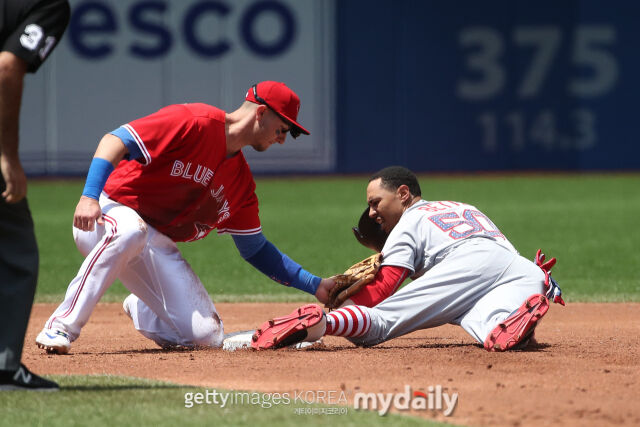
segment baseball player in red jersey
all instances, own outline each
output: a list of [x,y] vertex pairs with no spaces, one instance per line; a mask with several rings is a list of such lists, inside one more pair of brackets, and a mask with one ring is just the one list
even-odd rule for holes
[[292,286],[314,295],[323,303],[334,281],[314,276],[277,249],[262,233],[253,177],[241,150],[246,145],[262,152],[275,143],[284,143],[287,132],[294,137],[310,133],[296,121],[300,105],[299,97],[283,83],[265,81],[251,87],[245,97],[245,101],[236,111],[228,113],[206,104],[185,104],[168,106],[151,115],[129,122],[103,137],[99,144],[88,173],[86,185],[75,212],[73,235],[78,248],[86,257],[77,275],[70,283],[64,301],[53,313],[36,339],[37,345],[51,353],[65,354],[79,334],[99,299],[117,277],[131,293],[124,301],[124,309],[139,332],[161,346],[222,346],[223,325],[204,286],[180,253],[175,242],[201,240],[215,228],[219,234],[230,233],[242,257],[269,277],[286,286]]
[[[344,302],[341,308],[326,314],[316,305],[305,305],[291,314],[262,325],[254,335],[252,345],[257,349],[276,348],[306,340],[314,341],[323,335],[344,336],[356,344],[370,346],[419,330],[450,323],[459,325],[489,351],[502,351],[525,346],[533,334],[537,324],[549,308],[548,298],[563,305],[560,289],[549,273],[556,259],[545,262],[539,250],[534,263],[523,258],[489,218],[473,206],[459,202],[422,200],[418,180],[412,172],[402,167],[389,167],[378,172],[371,179],[366,190],[370,215],[387,235],[381,251],[383,257],[380,269],[372,282]],[[398,291],[399,287],[408,276],[414,280]]]

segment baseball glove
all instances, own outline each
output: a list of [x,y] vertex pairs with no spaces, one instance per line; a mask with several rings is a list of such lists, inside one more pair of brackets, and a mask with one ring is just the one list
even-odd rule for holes
[[342,274],[336,275],[331,277],[336,283],[334,287],[329,291],[329,300],[324,307],[331,309],[339,308],[341,304],[351,296],[355,294],[361,289],[373,280],[380,267],[382,256],[379,252],[353,265]]

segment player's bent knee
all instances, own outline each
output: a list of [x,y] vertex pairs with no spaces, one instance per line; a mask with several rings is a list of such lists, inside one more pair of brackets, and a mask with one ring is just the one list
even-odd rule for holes
[[78,250],[83,256],[87,256],[91,251],[101,240],[104,233],[104,227],[100,227],[96,226],[93,231],[84,231],[77,228],[73,227],[73,235],[74,241]]
[[73,236],[76,246],[81,253],[86,256],[98,245],[103,243],[108,239],[119,247],[120,252],[138,252],[142,250],[147,243],[148,233],[148,228],[146,224],[143,220],[139,219],[129,224],[121,220],[114,226],[107,224],[108,226],[95,224],[94,230],[90,231],[84,231],[77,228],[73,227]]
[[222,347],[223,343],[224,335],[221,330],[217,330],[211,331],[205,334],[199,334],[194,337],[194,344],[197,346],[203,346],[207,347],[218,348]]
[[206,319],[202,319],[192,326],[192,335],[191,340],[196,346],[218,347],[222,347],[224,336],[223,326],[222,322],[215,312],[213,316]]

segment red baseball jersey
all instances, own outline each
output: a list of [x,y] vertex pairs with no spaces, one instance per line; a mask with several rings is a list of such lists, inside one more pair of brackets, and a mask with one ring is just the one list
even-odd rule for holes
[[249,167],[241,151],[230,158],[226,158],[225,114],[223,110],[204,104],[183,104],[168,106],[151,115],[133,121],[123,126],[140,149],[143,156],[135,161],[122,160],[110,176],[103,190],[111,199],[132,208],[149,224],[175,241],[191,241],[203,238],[214,228],[218,228],[218,233],[253,234],[261,232],[255,184]]

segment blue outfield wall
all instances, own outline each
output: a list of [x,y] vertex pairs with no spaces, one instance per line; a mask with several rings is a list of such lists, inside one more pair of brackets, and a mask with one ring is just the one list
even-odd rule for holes
[[371,172],[391,164],[402,164],[416,171],[539,170],[575,170],[640,169],[638,99],[640,95],[639,30],[640,2],[632,1],[459,1],[391,1],[347,0],[337,2],[337,172]]

